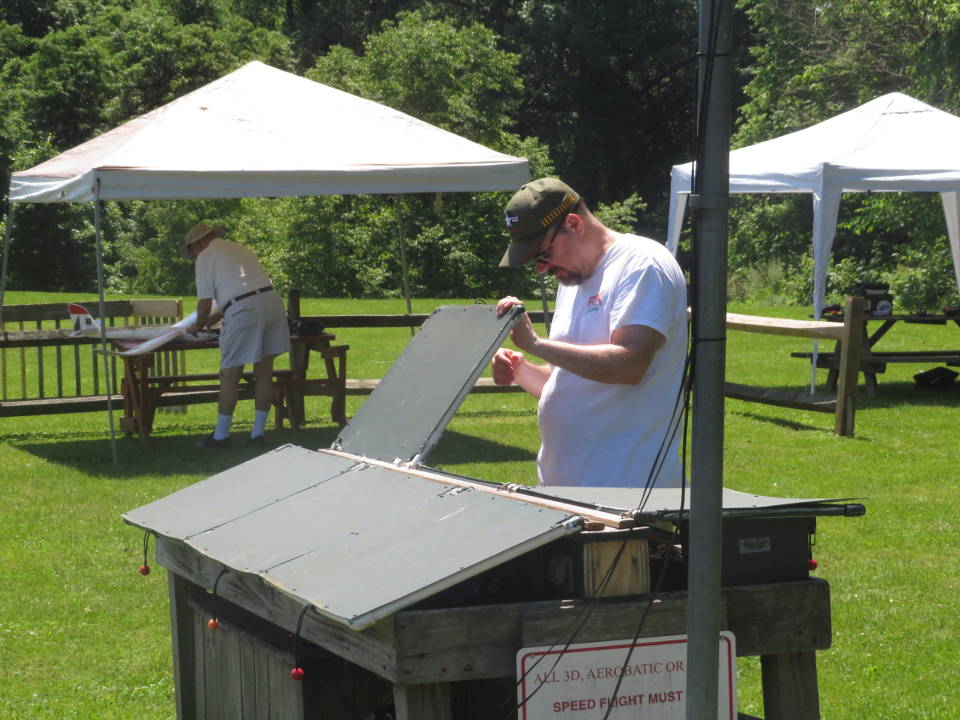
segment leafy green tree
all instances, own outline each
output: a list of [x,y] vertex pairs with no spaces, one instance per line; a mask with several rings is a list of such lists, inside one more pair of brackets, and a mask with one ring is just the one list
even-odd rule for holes
[[[0,42],[13,51],[0,69],[0,78],[7,80],[0,89],[4,140],[0,142],[3,163],[0,175],[6,177],[10,169],[26,168],[215,79],[255,58],[286,68],[292,63],[289,43],[280,33],[256,27],[249,21],[223,10],[220,4],[146,0],[127,5],[77,1],[51,5],[52,30],[34,41],[24,37],[12,24],[0,24]],[[27,206],[17,208],[14,238],[31,237],[30,244],[15,242],[10,257],[11,286],[69,289],[91,288],[96,282],[91,243],[86,243],[91,212],[88,207],[49,205]],[[151,293],[183,288],[187,274],[160,279],[175,244],[165,227],[152,223],[164,215],[130,210],[128,205],[111,205],[103,217],[107,259],[119,271],[113,282]],[[157,243],[169,243],[162,252]]]
[[[381,31],[368,38],[361,53],[337,46],[319,60],[307,77],[385,104],[500,151],[530,158],[533,175],[551,171],[545,148],[533,139],[521,139],[511,131],[522,93],[522,83],[517,73],[518,57],[498,48],[496,35],[477,23],[458,28],[452,22],[415,13],[401,13],[395,21],[384,22]],[[368,252],[359,254],[369,272],[362,276],[382,284],[365,284],[363,292],[369,294],[401,292],[398,231],[406,237],[413,292],[444,296],[465,292],[486,296],[517,280],[496,267],[505,243],[502,223],[503,193],[462,193],[437,196],[405,196],[400,200],[345,198],[344,203],[360,207],[377,219]],[[532,280],[523,276],[519,287],[529,286]],[[350,213],[362,221],[363,214]],[[374,212],[371,202],[382,209]]]
[[[750,24],[752,65],[733,145],[739,147],[775,137],[819,122],[888,92],[901,91],[954,112],[960,107],[957,91],[960,65],[950,49],[957,47],[960,7],[954,0],[852,0],[842,3],[819,3],[812,0],[741,0],[740,6]],[[851,193],[844,196],[832,256],[834,266],[828,282],[828,293],[835,299],[849,292],[857,280],[883,281],[905,289],[902,299],[932,307],[956,296],[953,274],[946,262],[946,231],[942,208],[936,195],[888,193],[868,195]],[[777,261],[787,275],[805,274],[810,265],[811,209],[809,196],[745,199],[733,213],[731,225],[731,267],[741,272]],[[795,286],[794,302],[810,303],[808,288]]]

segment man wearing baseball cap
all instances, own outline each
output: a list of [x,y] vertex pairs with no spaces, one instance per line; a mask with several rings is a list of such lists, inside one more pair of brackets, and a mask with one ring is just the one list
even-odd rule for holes
[[221,356],[218,403],[218,420],[214,431],[198,444],[202,449],[229,446],[232,417],[238,400],[238,384],[245,364],[252,364],[254,373],[255,421],[247,444],[263,445],[265,425],[272,402],[272,377],[274,357],[290,350],[289,328],[283,304],[265,271],[253,252],[244,246],[223,239],[223,229],[199,223],[188,232],[180,250],[182,257],[195,261],[195,273],[198,297],[197,320],[188,330],[193,334],[222,320],[219,343]]
[[[579,194],[559,179],[545,177],[524,185],[508,203],[505,220],[510,243],[499,265],[512,268],[531,262],[538,273],[554,276],[559,283],[549,338],[539,337],[527,315],[523,314],[510,335],[519,352],[501,347],[492,360],[494,382],[501,385],[518,384],[539,400],[538,415],[542,444],[537,458],[540,484],[639,487],[678,487],[683,482],[679,453],[679,424],[683,404],[682,391],[687,351],[686,285],[682,271],[671,253],[657,241],[608,229],[590,211]],[[497,307],[498,315],[521,301],[512,296],[501,299]],[[544,362],[533,362],[528,355]]]

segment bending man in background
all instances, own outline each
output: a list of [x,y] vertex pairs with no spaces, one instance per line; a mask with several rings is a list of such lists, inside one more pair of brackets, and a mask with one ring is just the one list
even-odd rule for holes
[[[528,316],[523,314],[510,335],[519,352],[502,347],[492,359],[493,379],[499,385],[518,384],[539,400],[538,417],[542,444],[537,457],[540,484],[643,487],[649,482],[658,487],[676,487],[682,485],[678,427],[683,401],[681,396],[687,350],[686,280],[674,257],[663,245],[647,238],[611,231],[593,216],[577,192],[558,179],[543,178],[524,185],[506,207],[506,222],[511,241],[500,266],[517,266],[533,261],[537,272],[555,276],[559,284],[549,339],[538,336]],[[505,297],[497,305],[498,316],[520,302],[516,297]],[[525,353],[543,360],[543,364],[531,362]]]
[[[217,425],[212,433],[199,443],[199,447],[214,448],[230,444],[230,427],[237,402],[239,381],[245,364],[253,364],[255,387],[255,418],[248,444],[263,445],[266,421],[272,404],[272,377],[274,357],[290,350],[289,328],[282,300],[274,290],[269,278],[253,252],[243,246],[223,239],[221,230],[199,223],[188,232],[180,251],[183,257],[194,260],[198,299],[196,323],[188,330],[193,333],[213,325],[222,319],[222,327],[219,340],[221,359]],[[220,310],[214,313],[214,302]]]

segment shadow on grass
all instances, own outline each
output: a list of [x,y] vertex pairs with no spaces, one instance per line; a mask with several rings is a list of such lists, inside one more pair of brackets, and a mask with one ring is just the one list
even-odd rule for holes
[[298,432],[289,429],[267,430],[265,446],[248,446],[245,441],[250,430],[237,427],[231,435],[232,445],[226,448],[202,449],[195,446],[210,431],[209,427],[180,427],[152,437],[150,447],[144,448],[137,437],[117,436],[117,464],[113,464],[110,437],[91,438],[89,433],[74,431],[69,432],[6,436],[0,439],[20,450],[52,464],[69,467],[86,474],[103,477],[126,478],[169,475],[196,475],[208,477],[285,444],[295,444],[309,449],[328,448],[340,432],[332,425],[327,427],[305,428]]
[[[209,432],[209,426],[176,425],[152,437],[149,448],[143,448],[138,438],[117,435],[118,464],[113,464],[109,436],[92,439],[89,432],[71,431],[9,435],[0,438],[14,447],[49,463],[74,469],[83,473],[103,477],[126,478],[165,475],[190,475],[208,477],[235,466],[263,453],[286,444],[292,444],[311,449],[329,448],[339,433],[337,426],[308,427],[296,432],[288,428],[267,431],[264,447],[246,446],[247,429],[236,427],[231,435],[232,445],[226,448],[208,449],[197,448],[195,444]],[[427,460],[434,465],[480,462],[530,461],[535,459],[535,453],[530,450],[452,431],[447,431]]]
[[833,428],[831,416],[824,413],[825,422],[823,426],[808,424],[782,418],[766,416],[752,412],[740,411],[734,411],[735,414],[741,417],[780,426],[784,428],[796,431],[817,432],[823,432],[827,431],[832,432]]
[[438,466],[466,463],[521,461],[535,460],[537,454],[528,449],[448,430],[443,435],[437,445],[427,458],[430,465]]
[[[873,396],[868,396],[863,384],[859,388],[856,400],[856,407],[858,412],[896,408],[907,406],[951,408],[960,407],[960,383],[954,383],[936,388],[922,387],[910,382],[882,382]],[[753,412],[741,410],[732,410],[738,416],[780,426],[795,431],[833,432],[832,414],[822,413],[824,424],[813,424],[776,417],[772,417]],[[769,387],[769,389],[791,393],[802,394],[804,390],[795,386]],[[864,440],[856,435],[854,439]],[[748,403],[760,405],[765,403]]]
[[857,409],[886,409],[904,405],[930,407],[960,407],[960,384],[955,382],[938,388],[918,387],[915,383],[907,382],[880,382],[877,391],[872,397],[867,395],[865,390],[861,385],[857,398]]

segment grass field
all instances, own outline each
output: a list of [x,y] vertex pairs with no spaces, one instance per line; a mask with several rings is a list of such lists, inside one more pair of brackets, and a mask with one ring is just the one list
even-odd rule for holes
[[[818,654],[822,712],[827,720],[938,720],[960,717],[956,702],[957,644],[960,639],[958,571],[960,497],[954,432],[960,424],[960,386],[937,391],[915,389],[912,374],[928,367],[905,365],[889,368],[875,398],[860,396],[855,439],[833,436],[831,415],[726,401],[724,473],[726,487],[775,496],[861,498],[868,512],[861,518],[826,518],[819,520],[815,554],[832,592],[833,648]],[[213,453],[196,451],[192,444],[212,426],[216,407],[198,404],[183,414],[158,414],[155,448],[144,452],[137,441],[120,437],[118,466],[112,465],[106,413],[0,419],[0,718],[113,718],[167,719],[175,717],[164,571],[141,577],[142,534],[121,522],[120,514],[252,457],[243,446]],[[469,396],[429,461],[435,466],[488,480],[534,482],[537,435],[534,402],[522,395]],[[728,380],[800,389],[810,381],[808,364],[789,357],[790,350],[809,350],[807,341],[731,332],[728,344]],[[349,377],[381,377],[409,338],[409,330],[338,330],[338,342],[349,343]],[[890,349],[960,348],[958,327],[900,325],[882,341]],[[272,441],[327,447],[337,435],[325,400],[309,399],[307,427],[301,432],[273,432]],[[305,300],[303,314],[404,312],[401,301]],[[762,717],[757,661],[738,661],[741,710]],[[735,312],[803,317],[801,309],[736,306]],[[8,303],[53,301],[66,298],[49,294],[8,293]],[[234,431],[248,430],[252,414],[248,402],[241,405]],[[426,312],[447,301],[417,300],[413,311]],[[190,369],[216,368],[216,354]],[[350,398],[348,415],[363,399]]]

